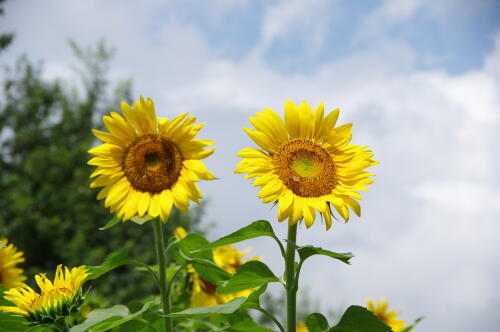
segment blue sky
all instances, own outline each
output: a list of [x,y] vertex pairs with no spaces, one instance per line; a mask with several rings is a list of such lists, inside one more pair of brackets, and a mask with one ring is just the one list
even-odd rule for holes
[[[339,1],[332,0],[288,1],[216,0],[210,1],[144,1],[139,5],[131,1],[11,1],[7,3],[1,29],[16,31],[16,41],[2,56],[2,64],[11,64],[24,52],[35,60],[43,59],[46,77],[74,80],[74,60],[66,40],[70,37],[82,44],[92,44],[103,36],[117,51],[111,71],[112,79],[133,78],[135,93],[152,97],[160,115],[170,117],[188,110],[206,124],[201,137],[217,140],[217,152],[207,160],[208,167],[220,180],[202,184],[201,189],[209,200],[206,222],[216,221],[209,237],[214,239],[258,219],[271,219],[280,237],[285,237],[286,225],[276,223],[276,210],[259,202],[256,189],[240,176],[233,174],[237,150],[253,145],[240,128],[249,126],[248,117],[267,106],[281,114],[286,98],[298,102],[305,100],[314,105],[324,101],[327,109],[341,108],[339,124],[354,122],[353,143],[371,146],[381,164],[373,168],[377,180],[362,200],[363,214],[346,224],[337,223],[326,233],[320,221],[308,230],[301,226],[298,243],[316,245],[338,251],[353,251],[356,257],[348,268],[316,256],[304,266],[303,287],[326,308],[338,309],[352,303],[363,303],[365,298],[385,296],[407,321],[423,315],[427,317],[416,331],[492,331],[498,328],[496,309],[500,304],[499,267],[500,238],[500,188],[498,143],[500,136],[500,3],[494,0],[470,1],[461,0]],[[252,254],[263,256],[276,272],[281,273],[281,260],[272,243],[263,239],[244,242],[240,248],[252,247]]]

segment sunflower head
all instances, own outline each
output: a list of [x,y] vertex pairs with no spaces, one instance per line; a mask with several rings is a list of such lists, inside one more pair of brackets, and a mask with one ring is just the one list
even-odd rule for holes
[[366,301],[368,311],[370,311],[377,317],[387,325],[395,332],[401,332],[405,327],[405,323],[403,320],[395,318],[400,314],[393,310],[388,310],[388,302],[382,298],[375,303],[371,298]]
[[39,274],[34,278],[40,289],[40,293],[36,292],[26,284],[7,290],[4,294],[4,298],[13,303],[15,306],[0,306],[0,310],[24,316],[31,322],[44,323],[51,323],[60,318],[76,312],[83,301],[81,288],[85,280],[88,275],[86,266],[75,267],[70,270],[66,267],[59,265],[56,270],[54,281],[52,282],[43,274]]
[[323,103],[313,111],[308,103],[302,102],[299,106],[288,100],[285,105],[284,122],[274,110],[266,109],[249,119],[255,129],[243,129],[260,148],[245,148],[237,154],[243,158],[236,167],[236,173],[248,173],[245,178],[254,178],[253,186],[260,186],[259,196],[264,203],[278,202],[278,221],[288,219],[290,226],[303,219],[308,228],[315,222],[317,211],[324,218],[327,230],[331,227],[334,210],[347,222],[349,218],[349,209],[360,215],[361,209],[357,200],[362,200],[359,191],[367,190],[366,186],[374,181],[368,177],[374,174],[365,171],[366,168],[379,163],[372,159],[373,153],[365,147],[351,144],[351,124],[335,127],[339,114],[338,108],[325,116]]
[[16,247],[12,244],[9,244],[7,238],[0,238],[0,284],[4,285],[6,288],[10,288],[22,285],[23,281],[27,279],[23,274],[23,270],[16,265],[25,261],[22,251],[18,251]]
[[157,118],[152,99],[145,100],[141,95],[140,101],[134,103],[133,108],[122,101],[122,115],[113,112],[102,119],[108,132],[93,130],[94,135],[104,143],[88,151],[96,156],[87,163],[98,167],[90,177],[96,179],[91,183],[92,188],[103,187],[96,198],[104,200],[104,205],[124,221],[136,217],[142,218],[146,215],[154,218],[160,217],[163,222],[167,222],[173,205],[182,211],[187,212],[190,201],[198,202],[202,195],[196,183],[200,180],[211,180],[215,177],[208,171],[201,160],[213,153],[214,148],[204,149],[214,142],[194,138],[204,124],[195,125],[196,118],[184,114],[172,119]]

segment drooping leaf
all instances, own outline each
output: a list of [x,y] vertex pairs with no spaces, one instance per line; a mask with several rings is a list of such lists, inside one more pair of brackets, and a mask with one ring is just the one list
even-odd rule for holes
[[238,230],[211,243],[201,248],[203,250],[215,248],[221,246],[228,245],[240,242],[246,240],[258,237],[266,236],[274,238],[275,240],[279,242],[275,234],[271,225],[268,221],[264,220],[259,220],[254,222],[249,225]]
[[348,308],[343,315],[341,319],[337,325],[328,330],[328,332],[392,332],[392,329],[386,325],[378,318],[365,308],[357,305],[353,305]]
[[299,256],[302,261],[314,255],[321,255],[328,256],[341,261],[347,264],[350,264],[349,260],[355,256],[351,253],[338,253],[323,249],[319,247],[309,246],[302,246],[304,247],[299,247],[297,250],[299,254]]
[[309,315],[308,315],[306,319],[306,325],[309,331],[310,332],[321,332],[327,329],[328,329],[328,322],[327,320],[322,314],[318,313],[313,313]]
[[218,285],[216,292],[217,295],[229,294],[252,288],[258,287],[266,283],[273,282],[278,282],[281,280],[274,275],[267,265],[259,261],[249,261],[241,266],[229,280],[224,281]]
[[106,258],[102,265],[96,266],[89,266],[88,269],[90,274],[87,278],[87,280],[91,280],[95,279],[112,270],[118,267],[128,264],[132,264],[134,262],[129,258],[127,249],[122,249],[109,254]]
[[265,283],[262,285],[256,290],[249,295],[246,302],[244,303],[244,307],[247,308],[251,308],[255,309],[260,308],[260,296],[266,291],[267,287],[267,283]]
[[104,230],[108,229],[112,227],[121,221],[120,220],[120,219],[116,217],[115,217],[109,221],[106,225],[98,229],[100,230]]

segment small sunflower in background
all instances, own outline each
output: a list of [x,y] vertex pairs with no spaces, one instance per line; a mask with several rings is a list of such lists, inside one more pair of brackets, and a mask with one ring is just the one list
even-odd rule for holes
[[302,321],[298,323],[296,330],[296,332],[309,332],[308,328],[307,327],[304,322],[302,322]]
[[16,266],[25,261],[24,254],[22,251],[18,251],[16,247],[11,243],[9,244],[7,238],[0,238],[0,284],[4,285],[6,288],[10,288],[20,286],[27,279],[23,274],[23,269]]
[[400,332],[405,328],[406,324],[404,320],[399,319],[395,318],[400,314],[393,310],[388,310],[388,302],[382,298],[375,303],[371,298],[366,301],[367,305],[367,309],[373,313],[377,317],[387,325],[395,332]]
[[278,221],[287,219],[290,226],[303,219],[308,228],[314,223],[317,211],[322,215],[328,230],[332,224],[333,208],[345,221],[349,220],[349,208],[360,217],[361,207],[356,200],[362,200],[359,191],[367,190],[366,186],[372,183],[373,174],[364,170],[379,163],[371,158],[375,155],[363,146],[350,144],[352,123],[335,127],[339,114],[338,108],[325,116],[324,105],[320,104],[314,112],[306,101],[297,105],[288,100],[285,105],[284,122],[274,110],[266,109],[249,119],[256,130],[245,128],[243,129],[260,148],[245,148],[237,154],[244,159],[236,166],[236,173],[248,173],[245,178],[254,178],[253,186],[260,186],[259,196],[263,203],[277,202],[278,206]]
[[104,124],[109,132],[93,130],[94,135],[105,143],[89,150],[89,153],[97,155],[87,163],[98,167],[90,176],[96,179],[91,183],[92,188],[103,187],[96,199],[105,199],[104,204],[123,221],[136,217],[143,217],[147,215],[153,218],[159,217],[166,224],[173,205],[183,212],[187,212],[191,200],[197,203],[203,194],[195,183],[200,180],[210,180],[215,179],[201,160],[211,155],[215,148],[204,149],[215,142],[194,138],[205,124],[194,125],[196,118],[183,114],[172,119],[157,118],[152,99],[145,100],[141,95],[140,101],[134,103],[133,108],[123,101],[121,105],[123,116],[113,112],[108,116],[103,117]]
[[[191,281],[192,285],[190,289],[190,307],[213,306],[223,304],[229,302],[234,299],[240,297],[248,297],[256,289],[249,289],[231,294],[217,295],[216,290],[217,286],[201,277],[195,270],[192,265],[188,265],[187,272]],[[241,259],[248,253],[248,251],[240,252],[236,249],[230,246],[222,246],[214,249],[213,252],[214,263],[227,272],[231,274],[235,274],[237,269],[246,262],[254,260],[260,260],[256,257],[246,260]],[[183,227],[177,227],[174,234],[178,240],[182,239],[188,234]]]
[[76,312],[83,301],[82,292],[81,288],[85,280],[88,275],[86,266],[75,267],[70,270],[66,267],[58,264],[55,275],[54,282],[52,282],[42,273],[37,275],[35,279],[40,289],[40,293],[35,292],[32,288],[25,284],[21,286],[10,289],[4,292],[4,298],[14,304],[14,306],[0,306],[1,311],[22,315],[31,322],[44,323],[51,323],[60,318]]

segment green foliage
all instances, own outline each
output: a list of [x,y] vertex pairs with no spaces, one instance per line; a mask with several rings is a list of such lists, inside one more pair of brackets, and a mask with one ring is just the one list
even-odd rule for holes
[[349,260],[355,256],[351,253],[337,253],[323,249],[319,247],[309,246],[304,246],[297,249],[299,254],[300,260],[303,261],[313,255],[322,255],[330,257],[341,261],[347,264],[350,264]]
[[151,308],[151,307],[158,306],[160,302],[158,297],[156,299],[146,302],[139,311],[132,313],[131,314],[129,308],[123,305],[116,305],[112,307],[104,309],[97,309],[91,312],[83,323],[72,327],[70,331],[73,332],[83,332],[91,330],[94,332],[104,332],[124,324],[132,320],[139,320],[141,323],[150,325],[141,317],[143,313]]
[[306,325],[309,331],[310,332],[321,332],[327,329],[328,329],[328,322],[327,320],[322,314],[318,313],[313,313],[309,315],[308,315],[306,319]]
[[360,306],[353,305],[348,308],[345,312],[336,326],[328,330],[328,332],[392,332],[391,328],[386,325],[369,311],[365,308]]
[[265,236],[272,237],[278,244],[283,254],[284,251],[282,245],[278,238],[276,236],[271,225],[268,221],[264,220],[258,220],[236,231],[213,242],[203,247],[202,250],[210,249],[225,245],[229,245],[250,239]]
[[98,278],[108,272],[118,267],[128,264],[133,264],[134,262],[129,258],[127,249],[123,249],[112,253],[106,257],[105,261],[101,265],[97,266],[88,266],[89,271],[89,275],[86,280],[90,280]]
[[219,284],[216,291],[217,295],[225,294],[229,294],[252,288],[257,287],[270,282],[278,282],[281,280],[274,275],[267,265],[259,261],[249,261],[241,266],[231,278]]
[[[80,81],[75,83],[59,80],[48,80],[43,77],[43,67],[34,64],[24,57],[19,59],[15,67],[9,69],[2,84],[4,98],[0,102],[0,204],[0,234],[6,237],[25,253],[26,261],[22,266],[29,278],[28,283],[33,286],[33,275],[42,272],[53,273],[58,263],[72,266],[100,264],[109,253],[124,248],[129,250],[131,256],[149,265],[155,261],[152,231],[150,225],[138,225],[132,222],[118,223],[113,227],[98,231],[110,218],[110,214],[96,198],[97,190],[91,190],[89,177],[93,169],[85,164],[91,157],[86,151],[97,143],[91,132],[92,128],[101,129],[101,116],[111,111],[119,111],[120,100],[130,101],[131,81],[124,81],[116,85],[113,93],[109,87],[107,74],[112,52],[102,41],[96,47],[82,48],[72,43],[79,65]],[[111,295],[114,302],[127,301],[155,291],[153,281],[129,266],[124,266],[103,277],[91,290],[105,297]],[[188,230],[197,224],[203,212],[203,207],[199,206],[186,215],[174,209],[169,223],[164,228],[167,234],[172,234],[175,226],[182,226]]]

